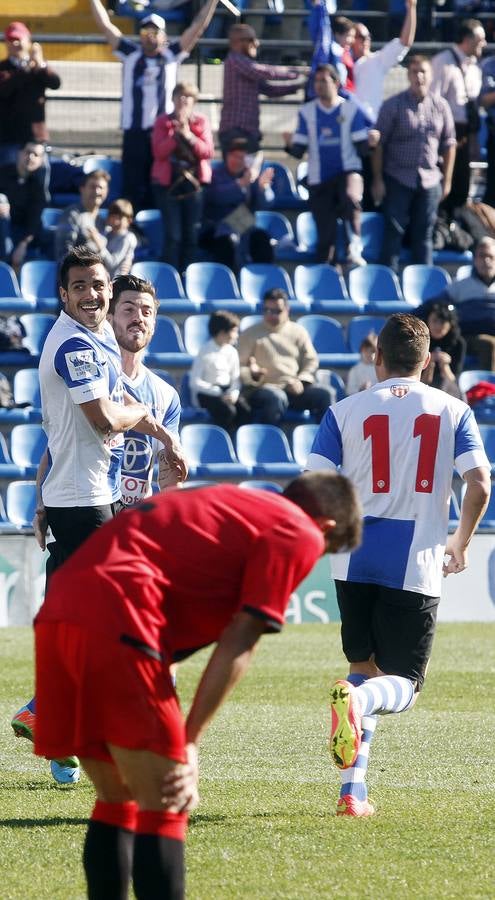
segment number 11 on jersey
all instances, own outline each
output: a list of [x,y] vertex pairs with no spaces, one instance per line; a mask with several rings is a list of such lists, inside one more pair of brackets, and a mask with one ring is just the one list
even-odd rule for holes
[[[363,423],[363,435],[365,440],[371,439],[371,457],[372,487],[373,493],[389,493],[391,488],[390,481],[390,445],[389,416],[376,414],[368,417]],[[420,440],[415,485],[415,491],[421,493],[431,493],[433,489],[434,470],[439,438],[440,424],[440,416],[425,413],[415,418],[412,437]]]

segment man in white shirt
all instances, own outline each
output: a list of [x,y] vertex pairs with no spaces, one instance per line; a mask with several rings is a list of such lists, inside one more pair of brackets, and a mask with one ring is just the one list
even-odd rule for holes
[[477,113],[477,106],[482,84],[482,72],[479,64],[486,43],[485,32],[481,22],[475,18],[460,22],[456,43],[447,49],[435,55],[432,59],[433,78],[431,88],[432,93],[442,96],[448,103],[452,111],[456,129],[457,148],[450,195],[443,201],[441,207],[448,221],[453,217],[454,209],[463,205],[468,198],[470,183],[470,166],[473,137],[477,135],[479,128],[479,117]]
[[406,15],[399,37],[393,39],[387,43],[378,51],[371,52],[371,35],[366,25],[360,22],[355,25],[355,35],[352,52],[355,61],[353,70],[355,89],[355,96],[371,120],[375,123],[383,98],[384,79],[388,71],[403,60],[414,41],[416,30],[416,12],[417,0],[406,0]]

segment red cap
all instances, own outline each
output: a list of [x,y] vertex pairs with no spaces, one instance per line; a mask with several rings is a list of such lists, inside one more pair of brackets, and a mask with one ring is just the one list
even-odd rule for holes
[[18,39],[31,38],[31,34],[29,30],[25,24],[21,22],[15,21],[10,23],[6,29],[4,34],[7,41],[12,41]]

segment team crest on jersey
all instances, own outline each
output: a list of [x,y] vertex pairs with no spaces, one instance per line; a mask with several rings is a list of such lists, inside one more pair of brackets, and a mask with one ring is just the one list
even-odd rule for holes
[[65,354],[65,359],[71,380],[75,381],[93,377],[98,374],[98,370],[94,360],[94,352],[90,349],[85,350],[79,350],[71,352]]
[[409,390],[409,386],[405,385],[392,385],[390,389],[392,393],[396,398],[401,399],[408,394]]

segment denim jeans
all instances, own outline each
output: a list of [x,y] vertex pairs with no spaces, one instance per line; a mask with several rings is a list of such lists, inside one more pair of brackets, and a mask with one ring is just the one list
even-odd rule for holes
[[411,257],[411,263],[432,264],[432,236],[441,194],[441,184],[425,189],[419,185],[415,188],[406,187],[386,174],[384,178],[386,191],[383,207],[384,219],[384,235],[380,262],[398,272],[399,260],[404,234],[409,226]]
[[167,187],[155,184],[153,186],[155,202],[161,212],[164,229],[164,245],[161,258],[181,272],[191,263],[196,261],[197,255],[198,240],[202,214],[203,202],[202,189],[179,199],[171,195]]

